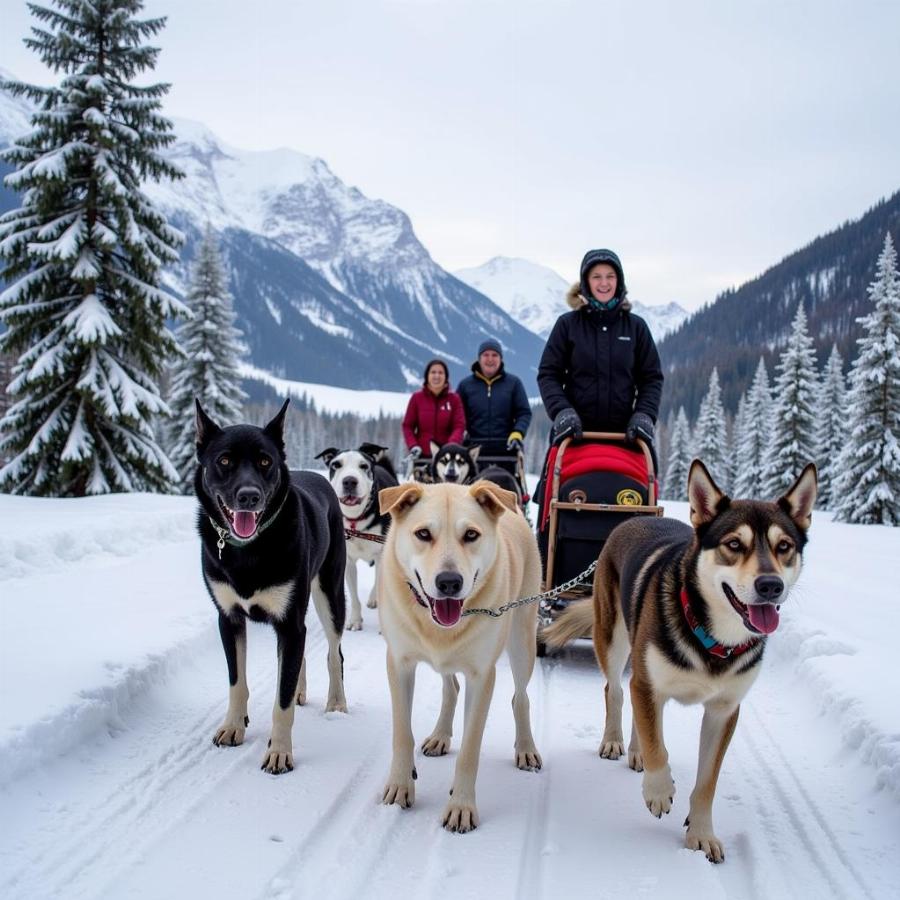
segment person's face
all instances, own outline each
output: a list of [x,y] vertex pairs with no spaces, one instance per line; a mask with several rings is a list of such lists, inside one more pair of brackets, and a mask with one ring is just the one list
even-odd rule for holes
[[491,378],[498,372],[501,364],[502,358],[500,354],[493,350],[487,350],[479,355],[479,364],[482,372],[486,377]]
[[428,372],[427,381],[429,389],[434,393],[438,393],[442,390],[446,383],[446,377],[443,367],[435,364],[430,367]]
[[605,303],[612,299],[615,295],[617,287],[617,278],[616,271],[610,264],[600,263],[591,268],[588,274],[588,284],[594,298],[599,301]]

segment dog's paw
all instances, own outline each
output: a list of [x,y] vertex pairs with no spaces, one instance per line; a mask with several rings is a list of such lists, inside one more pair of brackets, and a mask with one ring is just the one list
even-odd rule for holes
[[238,721],[237,723],[227,720],[217,729],[212,739],[213,743],[217,746],[238,746],[243,743],[245,735],[245,728],[249,721],[248,717],[244,717],[243,722]]
[[724,847],[717,837],[713,834],[711,829],[692,829],[689,825],[685,840],[685,845],[689,850],[702,851],[710,862],[717,863],[723,862],[725,857]]
[[409,808],[413,806],[415,799],[415,783],[411,776],[408,780],[398,779],[391,779],[386,785],[383,792],[382,801],[383,805],[398,805],[402,808]]
[[367,608],[372,609],[377,609],[377,601],[375,595],[368,597],[367,604]]
[[629,748],[628,753],[628,764],[631,769],[637,772],[644,772],[643,756],[639,750],[633,750]]
[[445,755],[449,751],[451,744],[451,735],[437,732],[435,732],[424,740],[421,746],[421,751],[427,756],[433,757]]
[[625,752],[623,739],[617,740],[604,740],[598,749],[598,753],[601,758],[613,760],[618,760]]
[[325,709],[325,713],[334,712],[348,713],[348,710],[346,701],[344,698],[328,699]]
[[450,832],[463,834],[476,829],[479,823],[478,812],[474,801],[469,803],[463,802],[457,802],[452,797],[445,809],[442,821],[443,827]]
[[260,768],[264,771],[268,773],[277,775],[292,771],[294,767],[291,748],[275,748],[270,746],[263,760]]
[[670,812],[675,792],[675,787],[668,765],[654,772],[644,771],[642,791],[645,802],[650,813],[658,818]]
[[296,697],[296,705],[301,706],[305,706],[307,702],[307,695],[305,690],[298,690]]
[[542,760],[541,756],[535,747],[531,746],[530,748],[516,749],[515,760],[517,768],[528,771],[539,771],[542,767]]
[[363,630],[363,622],[361,618],[357,619],[352,619],[347,623],[346,628],[349,631],[359,631]]

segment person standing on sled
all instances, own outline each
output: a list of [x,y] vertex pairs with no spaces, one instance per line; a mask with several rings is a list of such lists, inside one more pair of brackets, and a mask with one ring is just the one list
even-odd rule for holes
[[430,444],[433,440],[439,445],[462,442],[466,423],[462,404],[458,394],[450,390],[448,366],[443,360],[435,359],[428,362],[425,368],[423,387],[411,396],[402,424],[403,435],[410,455],[416,461],[431,458]]
[[[613,250],[590,250],[582,259],[579,283],[572,286],[565,297],[571,311],[560,316],[550,333],[539,364],[537,382],[547,414],[553,421],[550,438],[554,446],[567,437],[579,438],[584,431],[621,432],[630,442],[640,438],[648,444],[656,466],[654,438],[664,378],[656,346],[646,322],[631,311],[621,262]],[[543,491],[539,487],[536,499],[541,503]]]
[[464,408],[467,430],[465,441],[466,447],[480,447],[480,457],[503,457],[494,463],[516,475],[516,455],[524,449],[524,438],[533,415],[523,384],[518,377],[505,371],[502,346],[496,339],[488,339],[479,344],[477,360],[471,365],[472,374],[461,381],[457,389]]

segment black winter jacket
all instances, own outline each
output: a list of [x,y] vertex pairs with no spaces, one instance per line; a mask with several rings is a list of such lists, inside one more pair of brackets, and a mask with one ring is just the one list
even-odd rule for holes
[[630,303],[625,299],[612,312],[592,309],[579,292],[579,285],[574,285],[565,297],[573,311],[560,316],[548,338],[539,366],[537,380],[546,411],[552,420],[563,408],[572,407],[579,414],[585,431],[624,431],[633,412],[642,412],[657,420],[664,377],[656,347],[646,321],[631,312]]
[[456,388],[465,409],[468,444],[492,445],[489,452],[503,452],[510,433],[516,431],[525,436],[532,417],[532,411],[523,384],[517,376],[507,373],[502,366],[493,379],[488,380],[481,372],[478,362],[472,365],[473,374],[462,380]]

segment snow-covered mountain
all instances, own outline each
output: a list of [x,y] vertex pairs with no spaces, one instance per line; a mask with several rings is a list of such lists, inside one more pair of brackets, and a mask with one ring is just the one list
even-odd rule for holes
[[[540,352],[540,341],[500,308],[437,266],[415,235],[407,214],[382,200],[372,200],[334,175],[324,161],[292,150],[245,151],[227,146],[202,124],[175,119],[177,142],[167,154],[187,175],[180,184],[146,184],[146,192],[182,227],[199,228],[207,221],[222,234],[232,268],[236,305],[257,365],[283,377],[370,388],[404,388],[419,383],[425,362],[436,355],[448,360],[454,380],[466,371],[478,344],[487,334],[500,338],[521,370],[534,369]],[[265,286],[274,276],[269,256],[280,256],[278,285]],[[303,263],[303,270],[290,265],[291,257]],[[281,335],[270,334],[274,323]],[[275,350],[287,340],[291,346]]]
[[[543,338],[548,336],[557,317],[568,310],[564,298],[570,284],[552,269],[524,259],[498,256],[477,267],[461,269],[454,272],[455,276],[487,296],[524,326]],[[671,302],[663,306],[650,306],[632,301],[634,311],[646,320],[656,340],[678,327],[689,314],[678,303]]]
[[[179,183],[145,184],[145,191],[187,236],[181,264],[166,274],[169,287],[184,294],[194,244],[208,223],[220,234],[240,327],[251,350],[252,364],[278,377],[357,388],[404,390],[419,383],[426,361],[437,356],[448,360],[453,382],[466,374],[478,344],[488,335],[501,339],[518,372],[534,371],[542,347],[541,340],[488,299],[439,267],[416,237],[407,214],[383,201],[370,199],[335,176],[324,161],[290,149],[248,152],[228,146],[202,124],[176,119],[177,141],[166,153],[187,175]],[[0,90],[0,147],[28,129],[28,107]],[[14,197],[0,197],[0,210],[11,207]]]

